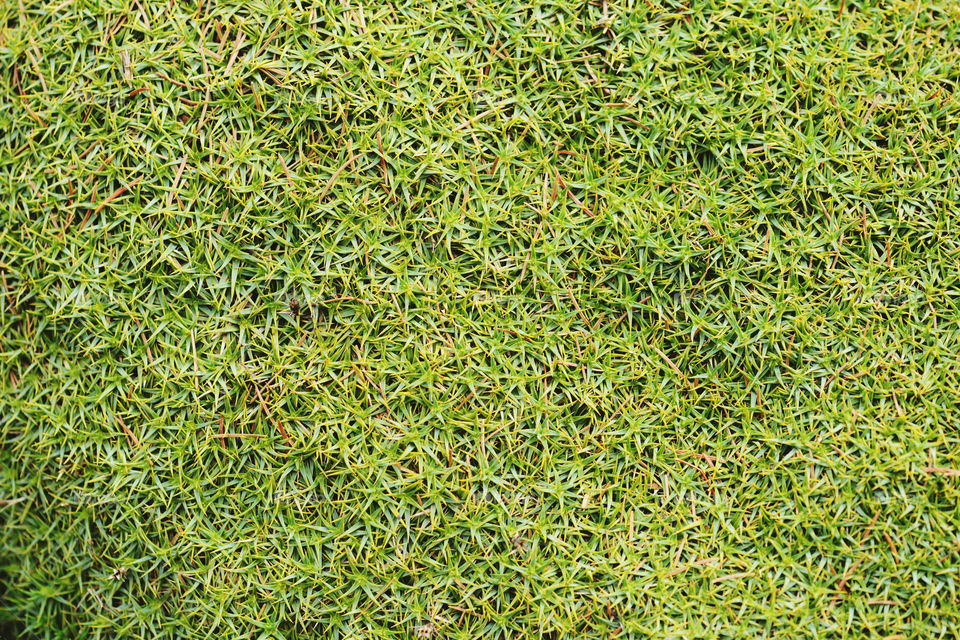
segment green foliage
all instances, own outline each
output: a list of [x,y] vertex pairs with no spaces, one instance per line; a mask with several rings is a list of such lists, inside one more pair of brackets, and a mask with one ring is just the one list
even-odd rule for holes
[[23,2],[4,2],[0,65],[0,633],[42,638],[855,638],[955,638],[960,631],[960,406],[959,4],[952,2],[623,1],[230,3],[218,2]]

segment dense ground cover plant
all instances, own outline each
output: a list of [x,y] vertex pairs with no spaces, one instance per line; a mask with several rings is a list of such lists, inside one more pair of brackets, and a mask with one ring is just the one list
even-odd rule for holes
[[579,1],[507,2],[22,2],[4,2],[0,58],[0,635],[61,638],[957,637],[960,457],[958,102],[960,7],[954,2]]

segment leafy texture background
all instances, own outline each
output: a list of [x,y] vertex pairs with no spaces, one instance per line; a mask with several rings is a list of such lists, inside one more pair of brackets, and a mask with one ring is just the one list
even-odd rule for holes
[[955,2],[454,2],[424,3],[31,2],[3,4],[0,96],[0,634],[56,638],[276,638],[957,637],[959,350],[958,7]]

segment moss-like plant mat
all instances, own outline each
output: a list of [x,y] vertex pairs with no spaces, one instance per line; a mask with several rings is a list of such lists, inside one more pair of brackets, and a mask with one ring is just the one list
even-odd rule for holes
[[0,13],[0,633],[31,638],[950,638],[958,636],[960,545],[960,382],[959,5],[953,1],[830,2],[603,0],[386,2],[8,2]]

